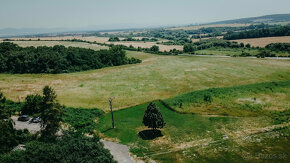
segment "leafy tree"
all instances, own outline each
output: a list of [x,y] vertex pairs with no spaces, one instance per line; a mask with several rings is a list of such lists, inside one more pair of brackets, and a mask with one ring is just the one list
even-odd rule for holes
[[271,57],[275,57],[276,55],[269,52],[271,51],[268,50],[261,50],[256,56],[259,58]]
[[116,37],[111,37],[110,36],[109,41],[113,42],[120,41],[120,39],[119,38],[115,36]]
[[241,42],[240,45],[242,47],[246,46],[244,44],[244,43]]
[[166,123],[165,123],[161,113],[160,112],[158,108],[155,104],[151,102],[148,106],[145,112],[143,119],[143,124],[149,128],[153,128],[151,129],[156,130],[158,128],[162,128],[164,127]]
[[159,46],[155,45],[153,45],[150,49],[150,51],[157,52],[159,51]]
[[16,131],[13,126],[13,122],[10,117],[11,117],[11,114],[9,110],[5,105],[6,99],[3,94],[4,93],[0,92],[0,153],[6,152],[10,151],[12,147],[18,144],[18,142],[16,138]]
[[250,48],[251,46],[248,42],[246,45],[246,48]]
[[54,90],[50,87],[49,86],[45,86],[43,89],[43,100],[40,109],[40,116],[42,120],[41,122],[42,132],[42,136],[47,137],[55,137],[56,132],[59,130],[61,120],[64,112],[63,111],[63,106],[60,105],[56,100],[57,95],[56,94]]
[[40,108],[42,103],[43,97],[37,94],[34,95],[28,95],[25,100],[24,104],[21,110],[22,112],[22,114],[26,114],[30,115],[37,114],[40,112]]

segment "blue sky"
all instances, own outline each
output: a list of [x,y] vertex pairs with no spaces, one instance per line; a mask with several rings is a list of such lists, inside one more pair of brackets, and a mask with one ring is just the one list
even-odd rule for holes
[[93,27],[106,28],[143,27],[163,25],[178,25],[217,21],[230,19],[265,15],[270,14],[290,13],[290,0],[1,0],[0,5],[0,28],[6,28],[10,27],[15,28],[80,28]]

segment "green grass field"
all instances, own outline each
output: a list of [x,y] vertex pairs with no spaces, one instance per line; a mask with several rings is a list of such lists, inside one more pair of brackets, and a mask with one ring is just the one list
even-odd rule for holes
[[[98,131],[105,137],[111,140],[118,141],[123,144],[128,144],[131,148],[131,152],[144,159],[149,158],[157,161],[166,162],[218,161],[219,160],[240,162],[244,160],[243,155],[250,153],[252,156],[257,152],[264,152],[263,149],[267,147],[267,152],[271,153],[280,152],[284,152],[288,148],[286,144],[289,144],[289,139],[279,135],[279,132],[274,132],[257,134],[253,136],[252,133],[247,133],[248,130],[259,132],[260,128],[273,125],[273,120],[266,116],[236,118],[238,117],[216,116],[207,116],[188,114],[182,114],[173,112],[157,101],[156,103],[160,110],[166,123],[165,127],[161,129],[163,136],[150,140],[145,140],[138,136],[141,131],[148,130],[142,123],[143,116],[148,103],[114,112],[115,128],[111,129],[111,114],[107,114],[101,117],[98,121]],[[226,134],[229,138],[225,140],[222,138]],[[259,146],[254,146],[253,143],[259,143]],[[274,136],[277,141],[272,141]],[[250,158],[249,160],[253,161],[256,159]],[[271,144],[271,149],[267,144]]]
[[[290,80],[290,60],[257,59],[249,58],[227,58],[205,57],[179,56],[165,56],[142,53],[143,52],[128,52],[128,57],[133,56],[144,61],[140,64],[119,66],[81,72],[62,74],[0,74],[0,88],[9,99],[16,101],[22,101],[28,94],[39,93],[45,85],[49,85],[56,89],[60,103],[70,107],[99,108],[105,111],[109,110],[108,97],[115,97],[114,102],[114,108],[117,109],[125,108],[158,99],[165,99],[196,90],[199,90],[216,87],[226,87],[240,85],[251,84],[259,82],[278,81]],[[71,43],[78,47],[86,46],[86,43]],[[34,41],[26,41],[25,44],[30,45]]]

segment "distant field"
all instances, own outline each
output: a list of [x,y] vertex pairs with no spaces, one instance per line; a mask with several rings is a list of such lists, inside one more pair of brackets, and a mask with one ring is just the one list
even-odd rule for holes
[[246,44],[248,43],[252,45],[250,46],[255,46],[264,47],[269,44],[272,43],[290,43],[290,36],[283,36],[279,37],[269,37],[259,38],[247,39],[233,40],[240,43],[242,42]]
[[135,42],[131,41],[133,42],[106,42],[110,44],[121,45],[129,46],[131,45],[136,48],[140,47],[145,48],[149,48],[153,46],[154,45],[155,45],[159,46],[159,50],[162,51],[169,51],[173,49],[182,50],[183,50],[183,46],[173,45],[166,45],[156,44],[156,42]]
[[196,25],[192,26],[176,27],[172,28],[168,28],[168,30],[177,30],[181,29],[186,30],[196,30],[201,28],[216,27],[243,27],[251,25],[252,24],[214,24],[210,25],[199,25],[201,26]]
[[[16,38],[16,40],[55,40],[65,40],[78,39],[93,42],[95,41],[99,43],[113,44],[118,45],[124,45],[129,47],[131,45],[136,48],[140,47],[145,48],[149,48],[155,45],[159,46],[160,51],[169,51],[175,48],[175,49],[179,50],[183,50],[183,46],[171,45],[165,45],[157,44],[157,42],[143,42],[139,41],[121,42],[109,42],[109,37],[93,37],[95,36],[89,37],[74,37],[71,36],[67,37],[49,37],[31,38]],[[34,43],[41,46],[42,42],[38,43]],[[164,39],[160,41],[167,41],[169,40],[164,40]],[[124,38],[119,38],[122,39]],[[136,38],[138,38],[137,36]],[[27,44],[29,44],[28,42]],[[140,40],[140,37],[139,38]]]
[[91,42],[95,41],[99,43],[104,43],[108,41],[109,39],[109,37],[93,37],[95,36],[89,37],[73,36],[65,36],[63,37],[33,37],[29,38],[31,37],[25,38],[12,38],[15,40],[36,40],[34,41],[41,40],[66,40],[79,39],[87,41],[93,41]]
[[31,46],[36,46],[34,47],[41,46],[47,46],[62,45],[67,47],[71,46],[72,47],[76,47],[87,48],[95,50],[105,49],[109,49],[110,48],[106,46],[96,45],[98,44],[81,43],[77,42],[61,41],[11,41],[14,43],[19,45],[20,46],[24,47]]
[[[227,58],[205,57],[179,56],[163,56],[143,53],[141,52],[128,52],[128,56],[133,56],[143,60],[142,64],[120,66],[82,72],[63,74],[0,74],[0,87],[8,98],[16,101],[24,99],[26,95],[40,92],[44,85],[50,85],[56,89],[59,101],[67,106],[91,108],[96,107],[108,111],[108,97],[115,97],[114,104],[114,109],[119,109],[158,99],[163,99],[172,97],[181,94],[197,90],[215,87],[223,87],[254,83],[258,82],[273,81],[290,80],[290,60],[257,59],[247,58]],[[27,42],[15,42],[27,46],[32,45],[34,42],[29,41]],[[72,43],[76,46],[84,47],[90,45],[83,43]],[[50,42],[35,42],[44,45]]]

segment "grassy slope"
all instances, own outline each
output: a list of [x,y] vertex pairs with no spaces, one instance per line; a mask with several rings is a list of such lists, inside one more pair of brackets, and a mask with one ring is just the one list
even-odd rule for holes
[[[217,114],[237,116],[255,116],[268,113],[272,111],[280,111],[290,109],[290,81],[284,81],[282,82],[270,82],[253,84],[249,85],[237,86],[225,88],[213,88],[205,90],[191,92],[186,94],[184,94],[165,100],[166,103],[172,108],[180,112],[192,113],[209,114]],[[205,100],[205,96],[212,96],[212,102],[208,102]]]
[[[261,59],[239,58],[225,58],[203,57],[179,56],[162,56],[154,55],[138,52],[128,52],[128,56],[133,56],[144,60],[141,64],[121,66],[89,71],[65,74],[0,74],[0,87],[8,98],[15,101],[22,100],[29,94],[40,92],[44,85],[51,85],[57,92],[59,101],[64,105],[72,107],[100,108],[108,112],[108,97],[115,97],[114,103],[114,107],[118,109],[123,108],[158,99],[164,99],[176,96],[176,95],[198,90],[215,87],[224,87],[270,81],[290,80],[289,69],[290,71],[290,60],[273,60]],[[84,43],[77,43],[80,47]]]
[[[227,117],[217,117],[186,114],[179,114],[168,109],[159,102],[155,102],[159,108],[166,122],[166,126],[162,130],[163,137],[160,137],[153,140],[143,140],[138,135],[139,132],[147,129],[142,125],[142,118],[148,103],[129,108],[127,109],[114,112],[116,128],[111,130],[111,115],[108,113],[99,119],[98,130],[106,137],[118,139],[121,143],[126,144],[131,146],[131,151],[141,157],[149,157],[162,162],[196,161],[207,161],[220,160],[243,160],[242,155],[248,152],[254,155],[256,152],[260,151],[266,147],[266,143],[272,143],[272,148],[268,148],[268,152],[279,151],[287,149],[287,145],[284,145],[290,142],[283,137],[277,137],[274,143],[272,139],[268,140],[270,135],[263,136],[263,134],[253,139],[250,135],[246,140],[242,140],[236,137],[235,132],[240,131],[259,128],[271,125],[273,123],[271,119],[267,117],[245,117],[241,118]],[[257,146],[259,147],[250,145],[258,139],[264,141]],[[223,135],[229,135],[229,139],[225,141],[222,139]]]

